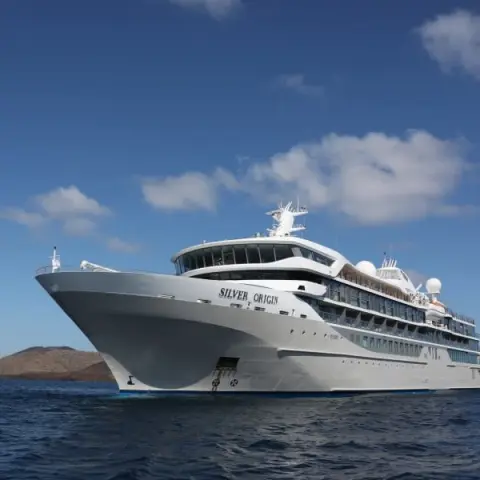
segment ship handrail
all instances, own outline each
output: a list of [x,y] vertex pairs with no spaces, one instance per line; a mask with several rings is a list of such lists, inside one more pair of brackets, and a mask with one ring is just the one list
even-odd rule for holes
[[[59,267],[56,272],[82,272],[85,270],[82,270],[79,266],[69,265],[62,265],[60,269]],[[49,273],[52,273],[52,266],[50,265],[46,265],[40,267],[36,269],[35,274],[37,275]]]
[[[35,274],[36,275],[52,273],[71,272],[72,273],[77,272],[81,273],[88,272],[106,272],[100,268],[96,269],[84,269],[79,266],[69,265],[63,265],[54,272],[52,270],[51,264],[50,265],[42,266],[36,269]],[[115,271],[114,273],[119,273],[119,271]]]
[[[78,273],[93,272],[98,273],[104,271],[100,269],[98,270],[89,270],[83,269],[78,266],[70,265],[63,265],[55,271],[56,273],[67,272],[73,272],[71,273],[80,272]],[[170,275],[175,276],[175,273],[164,273],[147,270],[137,269],[129,269],[127,270],[117,270],[111,273],[140,273],[158,275]],[[35,270],[35,275],[53,273],[51,265],[46,265],[40,267]]]

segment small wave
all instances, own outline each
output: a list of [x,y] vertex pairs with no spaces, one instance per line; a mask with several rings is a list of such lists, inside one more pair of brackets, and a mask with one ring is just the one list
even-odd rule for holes
[[141,399],[112,401],[100,387],[95,395],[91,386],[83,396],[80,386],[60,384],[46,386],[47,393],[36,383],[31,391],[26,381],[17,392],[9,384],[10,394],[0,394],[0,443],[0,478],[22,480],[59,478],[63,480],[105,479],[116,480],[184,479],[188,480],[223,479],[259,479],[280,480],[294,478],[340,480],[374,479],[381,480],[478,480],[480,476],[480,436],[476,429],[480,415],[480,395],[449,395],[447,403],[444,396],[398,398],[377,396],[366,399],[308,401],[294,398],[275,402],[270,399],[223,401],[200,399],[148,401]]
[[254,442],[250,444],[249,449],[258,450],[276,450],[278,451],[287,449],[289,445],[285,442],[277,440],[271,439],[263,439]]

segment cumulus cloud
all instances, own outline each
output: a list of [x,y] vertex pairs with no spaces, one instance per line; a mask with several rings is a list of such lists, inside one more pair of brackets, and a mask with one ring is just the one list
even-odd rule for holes
[[83,215],[98,216],[106,215],[110,213],[109,209],[99,204],[97,200],[88,197],[75,186],[72,185],[66,188],[60,187],[47,193],[37,196],[35,201],[48,216],[54,218],[64,218],[75,217]]
[[37,228],[53,221],[60,222],[65,233],[75,236],[83,236],[92,234],[96,227],[96,222],[94,218],[107,215],[111,213],[107,207],[103,206],[96,200],[83,194],[76,186],[72,185],[68,187],[60,187],[46,193],[38,195],[33,198],[33,203],[31,211],[18,207],[6,207],[0,210],[0,218],[6,219],[31,228]]
[[404,137],[391,136],[377,132],[369,133],[362,137],[332,134],[325,136],[317,142],[298,145],[286,152],[273,155],[268,161],[250,164],[242,174],[236,176],[223,170],[210,175],[194,172],[155,181],[146,181],[142,187],[145,200],[156,208],[168,210],[197,209],[214,210],[221,188],[245,193],[270,204],[278,201],[300,198],[312,209],[326,209],[343,214],[359,223],[368,225],[391,223],[417,219],[430,215],[453,215],[463,213],[473,213],[479,207],[468,205],[451,205],[447,199],[455,190],[467,166],[460,142],[439,139],[425,131],[408,131]]
[[160,209],[173,211],[176,210],[214,210],[217,202],[217,196],[219,188],[223,187],[229,190],[236,190],[240,188],[240,184],[233,174],[223,169],[218,168],[212,175],[208,175],[198,172],[187,172],[178,176],[171,176],[163,178],[146,178],[142,183],[142,191],[145,201],[154,207]]
[[277,77],[275,81],[276,86],[287,89],[291,90],[299,94],[309,96],[315,97],[319,97],[323,96],[324,92],[324,87],[320,85],[308,84],[305,79],[305,74],[285,74]]
[[21,208],[15,207],[6,207],[0,211],[0,218],[12,221],[24,226],[31,228],[39,227],[45,223],[47,219],[43,215],[39,213],[33,212],[29,212]]
[[48,224],[56,223],[60,225],[64,233],[71,236],[94,236],[106,243],[107,247],[113,250],[130,253],[136,251],[137,247],[114,237],[104,238],[97,230],[99,218],[112,214],[111,210],[93,198],[80,191],[76,186],[72,185],[67,187],[60,187],[45,193],[33,197],[32,206],[30,210],[18,207],[10,207],[0,208],[0,218],[14,222],[32,229],[36,229]]
[[449,71],[455,68],[461,68],[478,79],[480,80],[480,15],[476,15],[464,10],[457,10],[451,13],[439,15],[433,19],[427,21],[417,29],[422,41],[424,47],[431,57],[436,60],[444,71]]
[[210,15],[217,20],[222,20],[231,15],[242,6],[242,0],[170,0],[171,3],[186,8],[203,9]]

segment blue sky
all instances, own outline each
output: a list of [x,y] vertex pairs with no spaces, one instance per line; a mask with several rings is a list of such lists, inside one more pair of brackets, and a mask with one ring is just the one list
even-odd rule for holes
[[480,9],[475,1],[416,2],[292,0],[59,0],[2,0],[0,21],[0,225],[4,283],[0,295],[0,355],[32,345],[69,345],[79,348],[93,348],[34,280],[35,268],[48,264],[53,244],[58,246],[63,265],[78,266],[82,258],[116,268],[174,272],[169,258],[177,250],[204,241],[246,236],[270,227],[270,219],[263,214],[280,200],[299,200],[310,208],[306,237],[341,251],[354,262],[367,258],[378,265],[385,250],[390,250],[404,269],[416,272],[415,279],[436,276],[443,281],[442,297],[452,308],[479,318],[478,291],[480,215],[479,109],[480,105]]

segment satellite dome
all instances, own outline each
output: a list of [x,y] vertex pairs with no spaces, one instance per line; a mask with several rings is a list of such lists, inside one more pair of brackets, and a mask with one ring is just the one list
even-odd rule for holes
[[366,261],[365,260],[357,263],[356,268],[363,273],[368,275],[371,276],[376,276],[376,274],[377,270],[375,266],[372,262]]
[[441,290],[442,284],[440,280],[436,278],[431,278],[427,280],[426,285],[426,289],[428,293],[433,294],[439,294]]

